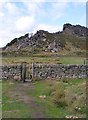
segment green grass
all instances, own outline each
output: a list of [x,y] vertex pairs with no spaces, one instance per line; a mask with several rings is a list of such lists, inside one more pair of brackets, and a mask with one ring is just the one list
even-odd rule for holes
[[84,64],[84,58],[82,57],[67,57],[69,56],[61,57],[57,57],[51,56],[53,57],[47,56],[43,57],[45,56],[38,56],[40,57],[35,56],[37,57],[31,56],[29,57],[3,57],[2,60],[3,62],[1,63],[6,64],[18,64],[22,62],[27,62],[28,64],[35,63],[40,63],[55,64],[60,64],[58,63],[67,64]]
[[62,64],[84,64],[84,58],[80,57],[60,57],[59,59]]
[[[85,97],[85,91],[86,93],[85,86],[82,84],[85,84],[85,80],[83,79],[70,79],[68,83],[61,82],[57,81],[51,82],[53,81],[45,81],[35,82],[34,84],[35,88],[34,91],[29,91],[28,94],[31,95],[36,98],[36,102],[40,105],[43,106],[45,111],[44,112],[50,117],[57,117],[55,118],[61,117],[65,117],[65,116],[70,114],[74,115],[78,115],[79,117],[83,115],[84,116],[85,116],[86,110],[86,108],[84,104],[86,102],[83,102],[81,98],[81,94],[83,94]],[[50,95],[50,92],[51,86],[55,86],[55,88],[53,90],[55,89],[56,90],[58,89],[59,91],[58,85],[57,87],[58,83],[62,84],[64,87],[62,88],[66,91],[68,91],[69,89],[69,99],[73,99],[71,98],[70,97],[73,97],[74,98],[74,96],[80,97],[80,101],[78,98],[76,103],[76,100],[75,102],[73,101],[73,104],[68,105],[68,106],[59,107],[55,106],[55,105],[52,101],[52,97],[54,96]],[[81,107],[81,111],[79,112],[75,112],[74,109],[73,105],[74,103],[74,106],[76,105],[80,107]],[[41,95],[46,95],[46,99],[42,101],[41,101],[39,97]],[[72,109],[70,113],[69,107],[72,107]],[[48,82],[50,82],[50,84],[53,84],[49,86]],[[68,102],[68,97],[67,100]],[[71,94],[70,92],[71,90]],[[73,96],[72,95],[73,93]]]
[[[29,109],[27,105],[20,101],[17,101],[17,98],[12,98],[10,94],[11,90],[13,90],[15,88],[16,84],[17,83],[11,84],[10,85],[10,81],[4,81],[2,84],[2,117],[5,118],[22,118],[31,117],[30,114],[31,110]],[[12,81],[11,83],[13,83]]]
[[37,102],[38,106],[41,106],[42,104],[43,108],[43,111],[46,115],[48,118],[64,118],[68,113],[69,112],[64,112],[67,110],[63,107],[57,108],[59,107],[55,106],[54,102],[53,104],[52,102],[48,97],[46,100],[42,100],[41,102],[41,100],[37,98],[36,100],[36,104]]
[[35,63],[56,63],[55,60],[55,58],[47,57],[4,57],[2,58],[3,64],[14,64],[24,62],[26,62],[30,64],[34,62]]
[[[35,100],[36,105],[40,108],[42,109],[40,110],[44,113],[45,117],[52,118],[65,118],[65,116],[70,115],[75,115],[82,118],[86,116],[85,98],[86,90],[85,91],[86,87],[85,85],[86,83],[85,79],[67,79],[69,80],[64,81],[66,80],[58,81],[60,80],[46,80],[36,81],[31,84],[32,85],[32,89],[29,82],[25,84],[28,84],[26,87],[24,82],[24,84],[20,84],[20,83],[12,81],[15,84],[10,84],[11,81],[3,81],[3,108],[2,106],[3,117],[10,118],[15,118],[15,116],[18,118],[31,118],[31,114],[34,110],[35,112],[35,108],[28,107],[30,106],[19,100],[19,95],[14,97],[14,99],[11,95],[11,91],[13,95],[14,95],[16,91],[15,90],[19,84],[19,88],[21,88],[20,93],[25,92],[25,94],[29,97],[33,97]],[[64,90],[64,91],[66,95],[66,101],[68,105],[67,106],[63,105],[62,107],[58,106],[53,101],[54,96],[55,98],[56,92],[59,90]],[[79,111],[75,111],[75,107],[77,106],[81,108],[81,110]],[[45,95],[46,97],[45,99],[41,99],[39,96],[41,95]],[[18,90],[17,93],[19,92]],[[18,100],[20,101],[17,101]]]

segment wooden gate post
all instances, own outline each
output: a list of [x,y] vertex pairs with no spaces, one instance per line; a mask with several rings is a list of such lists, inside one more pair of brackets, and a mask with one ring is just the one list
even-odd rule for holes
[[34,63],[32,63],[32,79],[34,76]]
[[24,62],[23,66],[23,70],[22,74],[23,78],[23,82],[25,82],[26,76],[26,64]]
[[21,81],[25,82],[26,76],[26,63],[22,63],[21,66]]
[[20,69],[20,79],[21,77],[20,81],[22,81],[22,64],[21,62]]

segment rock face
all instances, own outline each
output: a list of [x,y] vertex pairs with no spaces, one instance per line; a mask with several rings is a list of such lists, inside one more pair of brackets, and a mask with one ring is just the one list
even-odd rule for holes
[[[46,51],[54,52],[58,52],[64,49],[66,45],[66,44],[69,40],[69,38],[71,42],[74,42],[71,44],[74,44],[74,46],[79,44],[79,48],[80,47],[84,44],[85,40],[84,40],[87,35],[88,37],[88,28],[78,25],[72,25],[68,23],[69,24],[64,24],[63,27],[63,31],[54,33],[49,33],[48,31],[40,30],[35,33],[35,34],[30,37],[29,38],[29,33],[25,34],[25,35],[18,38],[13,39],[13,40],[4,47],[3,50],[8,51],[6,52],[13,51],[18,51],[24,49],[24,48],[31,49],[31,52],[35,51],[33,50],[37,51],[35,50],[43,51],[48,52]],[[80,38],[80,42],[78,41],[78,44],[77,41],[78,39],[79,41]],[[71,40],[72,39],[74,40]]]
[[84,37],[88,36],[88,28],[82,27],[84,26],[76,25],[72,25],[68,23],[69,24],[64,24],[63,28],[63,32],[67,33],[70,34],[68,33],[79,36],[79,37],[82,36],[86,36]]
[[50,50],[52,52],[57,52],[61,50],[62,50],[63,46],[59,40],[59,43],[58,43],[55,41],[54,41],[48,45],[48,50]]
[[25,34],[25,35],[18,38],[13,39],[13,40],[4,47],[4,49],[8,50],[12,50],[13,46],[15,46],[14,50],[15,48],[16,50],[19,49],[32,45],[31,44],[29,37],[29,34]]
[[54,37],[56,36],[53,36],[53,33],[48,33],[47,31],[39,30],[41,31],[37,31],[36,34],[32,35],[34,36],[29,37],[29,34],[27,34],[18,38],[16,38],[9,43],[4,47],[4,50],[8,51],[12,50],[10,51],[15,50],[17,50],[28,47],[35,48],[39,48],[43,50],[44,51],[58,52],[59,51],[63,49],[63,45],[61,41]]

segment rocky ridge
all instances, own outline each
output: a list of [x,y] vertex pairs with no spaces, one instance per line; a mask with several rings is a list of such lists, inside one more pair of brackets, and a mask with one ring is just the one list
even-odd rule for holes
[[[64,49],[66,45],[69,42],[74,46],[82,49],[85,48],[86,36],[88,36],[88,28],[78,25],[72,25],[68,23],[63,25],[63,31],[61,31],[54,33],[49,33],[48,31],[40,30],[35,33],[35,34],[30,37],[29,38],[29,33],[25,34],[25,35],[18,38],[16,38],[14,39],[3,48],[4,51],[17,51],[21,50],[25,48],[26,50],[30,49],[31,52],[39,50],[37,51],[43,51],[48,52],[46,51],[53,52],[58,52]],[[78,44],[77,42],[78,40]]]

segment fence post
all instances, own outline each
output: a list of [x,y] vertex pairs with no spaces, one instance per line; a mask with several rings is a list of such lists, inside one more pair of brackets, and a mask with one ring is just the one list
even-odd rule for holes
[[26,63],[22,63],[21,66],[21,81],[25,82],[26,76]]
[[20,69],[20,74],[21,72],[20,77],[21,77],[20,81],[22,81],[22,64],[21,62]]
[[32,79],[34,76],[34,63],[32,63]]
[[26,64],[24,62],[23,67],[23,82],[25,82],[26,76]]

